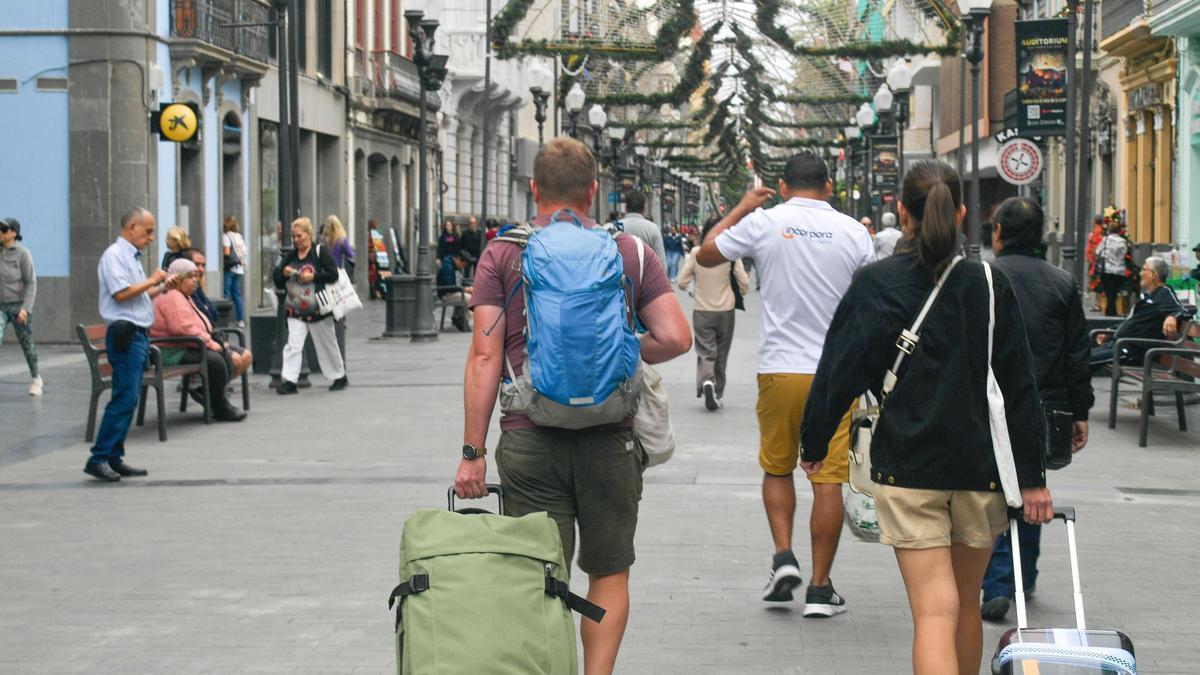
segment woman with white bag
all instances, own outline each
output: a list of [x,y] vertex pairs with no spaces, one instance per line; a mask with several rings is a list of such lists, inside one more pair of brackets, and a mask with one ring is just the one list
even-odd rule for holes
[[898,209],[903,235],[894,256],[861,269],[836,311],[806,407],[802,437],[801,467],[807,472],[818,471],[840,418],[856,397],[869,390],[883,404],[874,425],[870,456],[881,542],[893,547],[906,587],[914,621],[913,666],[915,673],[977,673],[983,655],[979,595],[994,541],[1007,527],[1006,506],[1023,506],[1027,522],[1048,523],[1053,513],[1042,460],[1044,427],[1023,320],[1007,277],[979,263],[961,261],[956,252],[964,212],[960,176],[945,162],[930,160],[915,163],[904,177]]
[[292,223],[291,230],[293,248],[274,270],[274,282],[278,288],[286,290],[286,304],[288,335],[282,358],[281,381],[276,392],[282,395],[297,393],[297,381],[306,337],[311,333],[323,375],[332,382],[331,391],[343,390],[348,384],[343,361],[336,340],[332,314],[321,312],[317,295],[324,291],[326,285],[338,282],[339,272],[329,249],[322,246],[314,246],[312,221],[301,216]]

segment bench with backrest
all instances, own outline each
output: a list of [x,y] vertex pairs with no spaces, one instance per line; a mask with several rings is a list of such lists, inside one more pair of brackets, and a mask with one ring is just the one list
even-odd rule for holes
[[[196,376],[200,378],[204,395],[204,420],[206,424],[211,422],[211,412],[208,405],[208,383],[207,374],[203,364],[184,364],[168,367],[163,366],[161,350],[157,345],[151,344],[142,383],[137,420],[139,426],[144,425],[144,415],[148,389],[153,387],[156,392],[159,437],[160,441],[166,441],[165,396],[165,383],[171,380],[189,378]],[[107,327],[103,324],[77,325],[77,334],[88,362],[91,373],[91,391],[85,440],[90,443],[94,440],[99,400],[102,393],[112,387],[112,367],[108,360],[105,340]],[[199,348],[205,348],[203,341],[198,338],[185,338],[169,338],[170,342],[184,344],[190,341],[197,343]],[[183,395],[186,403],[188,392],[184,386]]]
[[[462,279],[458,285],[446,286],[435,286],[434,291],[434,310],[441,309],[441,313],[439,325],[439,331],[444,331],[447,312],[458,307],[462,307],[466,311],[468,303],[468,295],[466,288],[473,285],[473,279]],[[450,293],[444,297],[439,297],[439,292],[446,292]]]
[[[1184,406],[1186,393],[1200,393],[1200,334],[1200,323],[1192,320],[1180,322],[1179,337],[1172,340],[1158,340],[1139,338],[1122,338],[1114,343],[1114,354],[1119,355],[1124,347],[1135,346],[1146,349],[1141,365],[1125,365],[1116,356],[1109,367],[1112,381],[1109,406],[1109,428],[1115,428],[1120,384],[1124,382],[1141,388],[1139,447],[1146,447],[1148,439],[1148,419],[1155,414],[1154,393],[1174,393],[1180,431],[1187,431]],[[1093,335],[1104,331],[1094,331]]]

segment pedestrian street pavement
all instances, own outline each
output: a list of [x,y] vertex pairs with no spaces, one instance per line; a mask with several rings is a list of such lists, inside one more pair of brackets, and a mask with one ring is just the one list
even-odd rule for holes
[[[244,423],[203,426],[197,413],[169,412],[169,442],[157,442],[153,411],[127,442],[129,463],[150,469],[149,478],[102,486],[83,475],[87,369],[76,346],[42,346],[46,396],[30,400],[19,348],[5,343],[0,354],[0,673],[389,673],[395,668],[388,594],[398,579],[398,541],[405,517],[419,507],[443,507],[461,447],[462,373],[469,336],[447,331],[433,345],[383,339],[383,306],[375,302],[349,319],[349,390],[330,394],[319,374],[299,396],[276,397],[263,376],[254,377],[251,415]],[[710,414],[694,396],[694,356],[689,354],[663,366],[680,446],[672,462],[647,471],[632,578],[632,613],[617,671],[638,674],[900,673],[909,670],[911,627],[906,599],[891,550],[845,535],[832,576],[850,611],[828,620],[803,619],[797,605],[767,606],[759,600],[772,549],[759,495],[754,367],[759,302],[752,293],[747,313],[739,313],[724,409]],[[1168,414],[1152,421],[1149,448],[1136,447],[1137,410],[1122,404],[1117,430],[1106,429],[1107,381],[1098,378],[1091,442],[1071,467],[1050,476],[1056,503],[1075,505],[1088,625],[1124,630],[1133,636],[1142,673],[1200,672],[1200,586],[1195,570],[1200,541],[1200,434],[1178,431]],[[1064,529],[1058,523],[1045,529],[1038,593],[1030,607],[1034,625],[1070,626],[1073,618]],[[796,551],[806,576],[810,568],[806,526],[811,493],[801,483]],[[985,626],[985,655],[990,656],[1003,627]]]

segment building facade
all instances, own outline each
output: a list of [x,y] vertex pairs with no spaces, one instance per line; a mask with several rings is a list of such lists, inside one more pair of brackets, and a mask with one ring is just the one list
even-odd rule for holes
[[1176,242],[1188,266],[1195,264],[1189,250],[1200,241],[1200,4],[1193,2],[1167,2],[1157,7],[1148,21],[1152,35],[1175,38],[1178,76],[1175,117],[1176,143],[1176,185],[1174,189],[1176,209]]

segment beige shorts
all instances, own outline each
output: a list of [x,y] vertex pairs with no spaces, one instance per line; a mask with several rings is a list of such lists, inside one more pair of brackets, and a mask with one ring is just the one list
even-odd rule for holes
[[997,537],[1007,528],[1007,509],[1003,493],[989,492],[915,489],[875,484],[874,495],[881,536],[881,543],[901,549],[923,549],[949,546],[955,543],[978,549],[992,549]]
[[[760,465],[766,473],[777,476],[785,476],[793,473],[798,465],[801,426],[809,389],[814,378],[813,374],[758,374],[758,399],[756,408],[760,431]],[[813,483],[839,484],[848,482],[851,411],[847,410],[831,440],[821,471],[807,477]]]

